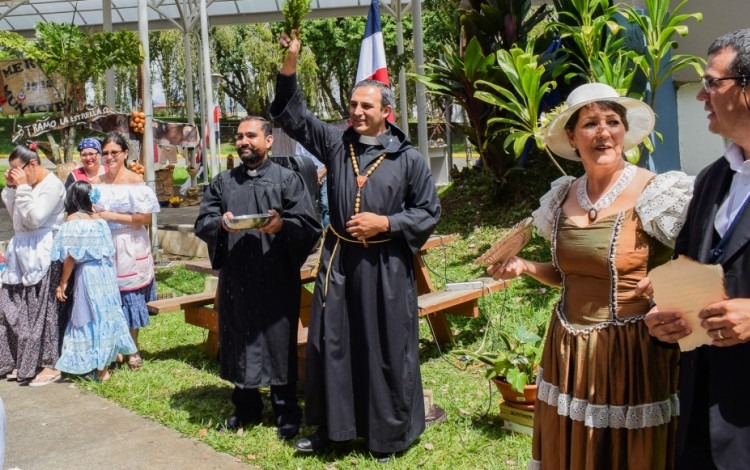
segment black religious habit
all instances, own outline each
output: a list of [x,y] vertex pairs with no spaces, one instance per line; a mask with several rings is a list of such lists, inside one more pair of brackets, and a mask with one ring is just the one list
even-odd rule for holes
[[[267,159],[256,170],[258,176],[250,176],[245,165],[219,173],[204,193],[195,227],[195,234],[207,243],[212,267],[219,270],[219,353],[221,377],[242,388],[252,388],[296,382],[297,357],[296,348],[301,283],[300,269],[320,236],[321,228],[313,205],[300,175]],[[284,221],[281,231],[275,234],[263,234],[253,229],[230,233],[222,229],[222,214],[232,212],[234,216],[266,213],[274,208]]]
[[[360,144],[360,136],[351,127],[343,131],[324,123],[307,110],[294,76],[287,77],[279,75],[277,93],[271,108],[271,116],[283,129],[326,165],[330,216],[330,227],[326,233],[314,295],[309,326],[305,376],[306,420],[308,424],[327,425],[330,440],[341,441],[363,436],[372,451],[390,453],[406,450],[426,428],[419,359],[417,294],[413,262],[414,256],[429,237],[439,219],[440,205],[430,171],[424,159],[396,126],[392,125],[372,143]],[[384,154],[382,161],[369,175],[361,190],[361,211],[388,216],[391,231],[368,240],[367,246],[348,237],[346,223],[354,213],[358,185],[352,162],[352,152],[362,175],[366,174]]]

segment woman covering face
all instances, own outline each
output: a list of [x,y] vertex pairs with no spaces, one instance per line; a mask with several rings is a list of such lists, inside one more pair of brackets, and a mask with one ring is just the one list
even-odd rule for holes
[[0,375],[30,386],[43,386],[58,380],[62,376],[55,366],[59,356],[60,338],[61,307],[54,295],[54,290],[59,281],[61,273],[61,263],[51,261],[51,248],[55,234],[64,220],[63,202],[66,190],[59,178],[44,167],[36,151],[35,144],[17,146],[9,156],[9,169],[6,175],[7,186],[2,192],[2,199],[13,222],[14,234],[6,249],[6,266],[0,275],[2,286],[0,290]]

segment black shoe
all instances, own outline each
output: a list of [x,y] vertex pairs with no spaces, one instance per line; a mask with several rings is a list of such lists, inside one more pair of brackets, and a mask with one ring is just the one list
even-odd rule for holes
[[224,424],[220,426],[220,430],[225,431],[235,431],[248,425],[257,425],[261,423],[261,419],[256,419],[242,420],[239,416],[235,415],[230,415]]
[[321,427],[320,426],[316,432],[309,436],[298,440],[294,445],[295,449],[300,452],[309,453],[323,449],[327,447],[330,441],[327,435],[327,430]]
[[290,441],[299,434],[299,424],[285,424],[277,428],[277,436],[280,440],[285,441]]
[[385,464],[389,462],[391,459],[395,459],[397,454],[393,453],[372,453],[373,457],[375,458],[377,462],[381,464]]

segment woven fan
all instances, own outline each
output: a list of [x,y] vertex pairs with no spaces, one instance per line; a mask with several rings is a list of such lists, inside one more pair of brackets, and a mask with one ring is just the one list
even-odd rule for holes
[[475,263],[488,266],[496,264],[503,264],[522,250],[529,241],[532,233],[532,218],[529,217],[516,224],[496,243],[483,254],[475,260]]

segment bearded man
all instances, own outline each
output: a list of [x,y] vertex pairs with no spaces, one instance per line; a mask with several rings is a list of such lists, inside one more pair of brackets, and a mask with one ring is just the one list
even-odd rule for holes
[[276,96],[271,107],[271,116],[284,130],[324,164],[327,170],[330,224],[326,231],[309,323],[305,377],[305,408],[307,424],[319,426],[315,433],[294,443],[299,452],[314,452],[326,447],[330,441],[344,441],[362,437],[380,462],[408,449],[426,427],[419,358],[417,289],[415,281],[414,256],[430,236],[440,217],[440,204],[426,159],[414,148],[400,129],[388,121],[393,111],[393,95],[390,88],[377,81],[362,81],[355,86],[349,104],[351,126],[344,131],[324,123],[307,110],[296,80],[296,63],[300,47],[299,40],[282,35],[281,45],[289,48],[278,77]]
[[[230,430],[261,423],[263,407],[258,387],[270,386],[270,396],[280,439],[290,440],[299,432],[301,412],[296,399],[297,363],[297,333],[301,286],[300,269],[319,237],[321,229],[313,203],[300,175],[271,161],[268,156],[273,140],[271,124],[262,117],[249,116],[240,121],[235,138],[235,146],[243,164],[216,176],[204,194],[195,226],[195,234],[207,243],[212,267],[219,271],[219,356],[221,377],[236,385],[231,398],[235,408],[224,427]],[[228,226],[227,221],[236,215],[267,214],[271,216],[270,221],[259,229],[237,230]]]

